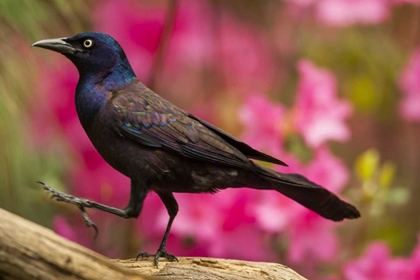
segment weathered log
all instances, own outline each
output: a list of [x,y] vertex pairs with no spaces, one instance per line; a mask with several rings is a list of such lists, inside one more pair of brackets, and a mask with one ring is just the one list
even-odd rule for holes
[[255,262],[236,260],[198,257],[185,257],[179,258],[179,262],[167,262],[162,259],[159,263],[159,269],[153,266],[152,261],[135,261],[135,259],[123,260],[113,260],[124,266],[140,272],[146,275],[152,275],[164,279],[183,279],[206,280],[214,279],[221,280],[254,280],[258,279],[265,280],[306,280],[302,276],[286,266],[280,264],[263,262]]
[[230,280],[243,279],[269,279],[300,280],[305,279],[289,268],[279,264],[208,258],[179,258],[179,262],[168,262],[163,259],[159,261],[159,268],[154,267],[152,260],[111,260],[77,244],[59,236],[50,230],[4,210],[0,208],[0,279],[30,279],[142,279],[195,279],[199,280],[206,279]]

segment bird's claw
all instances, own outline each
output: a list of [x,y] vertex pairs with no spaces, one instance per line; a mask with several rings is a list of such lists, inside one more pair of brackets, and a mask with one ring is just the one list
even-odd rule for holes
[[178,261],[177,257],[173,255],[168,253],[164,248],[160,248],[156,253],[157,254],[150,254],[146,252],[141,253],[137,255],[136,260],[137,260],[140,258],[146,258],[153,257],[154,261],[154,265],[158,268],[158,262],[160,257],[166,258],[169,262],[175,261],[179,262]]
[[40,184],[41,184],[44,190],[45,190],[50,193],[51,193],[51,199],[55,199],[56,201],[69,203],[77,206],[81,212],[83,218],[87,227],[92,227],[94,230],[94,238],[98,237],[99,231],[96,225],[90,218],[86,212],[84,208],[86,207],[90,207],[90,204],[88,200],[81,198],[76,197],[57,190],[51,187],[45,183],[40,181],[36,182]]
[[96,225],[90,218],[86,212],[84,208],[85,207],[80,206],[78,207],[81,212],[83,218],[87,227],[92,227],[94,230],[94,238],[95,240],[99,233],[98,227]]

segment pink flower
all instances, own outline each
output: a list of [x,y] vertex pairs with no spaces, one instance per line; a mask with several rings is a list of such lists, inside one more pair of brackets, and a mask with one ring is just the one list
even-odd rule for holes
[[338,248],[338,240],[336,232],[334,231],[335,225],[331,222],[321,217],[317,214],[308,210],[306,211],[301,211],[301,215],[293,221],[293,224],[289,226],[287,230],[290,241],[290,245],[288,249],[288,259],[292,262],[298,263],[303,262],[312,263],[322,261],[332,261],[336,256]]
[[265,96],[255,94],[254,95],[250,95],[245,99],[245,103],[239,111],[239,118],[245,127],[245,131],[242,136],[241,139],[256,149],[260,150],[264,150],[273,155],[276,156],[280,154],[283,138],[281,126],[284,119],[285,110],[283,106],[279,104],[272,104]]
[[[187,236],[195,238],[200,242],[213,240],[215,238],[220,238],[222,228],[223,218],[222,209],[226,207],[222,205],[223,201],[210,194],[199,194],[195,195],[187,194],[177,194],[176,197],[179,205],[182,205],[171,230],[172,233],[181,236]],[[167,211],[162,209],[159,214],[158,218],[158,222],[162,230],[165,229],[168,219]],[[213,211],[209,212],[209,209],[218,209],[218,211]],[[228,197],[229,193],[226,194]]]
[[180,3],[170,39],[167,59],[165,62],[168,66],[170,74],[180,74],[176,67],[184,67],[188,68],[192,67],[201,69],[207,65],[213,63],[214,56],[217,46],[214,42],[214,38],[208,35],[212,33],[214,16],[210,7],[203,1],[185,1],[186,4]]
[[[30,135],[33,139],[31,143],[35,142],[36,148],[48,147],[54,140],[57,140],[57,128],[62,129],[62,126],[72,125],[74,123],[80,126],[80,123],[77,118],[74,103],[74,90],[76,86],[78,78],[77,71],[74,66],[68,64],[66,58],[56,55],[56,63],[64,66],[57,69],[53,64],[41,68],[38,74],[38,80],[46,79],[36,85],[36,97],[32,100],[31,117],[33,130]],[[81,127],[67,136],[71,137],[83,130]],[[46,78],[51,75],[55,75],[54,79]],[[43,65],[41,62],[39,65]]]
[[55,232],[63,237],[67,238],[69,240],[76,242],[81,243],[74,229],[67,221],[63,216],[55,216],[53,220],[53,226],[55,230]]
[[400,87],[402,91],[403,98],[400,104],[400,113],[405,120],[410,121],[420,121],[420,48],[412,55],[408,64],[405,69],[404,69],[400,78]]
[[72,187],[72,193],[95,201],[122,208],[128,203],[130,191],[130,182],[128,178],[118,172],[102,159],[95,149],[88,152],[90,153],[85,153],[85,157],[84,161],[90,161],[93,163],[95,160],[97,165],[93,168],[83,162],[79,162],[78,165],[71,169],[70,180]]
[[[288,0],[297,7],[306,9],[310,8],[314,13],[318,21],[326,25],[340,27],[345,27],[357,24],[379,24],[386,20],[389,16],[391,5],[390,1],[378,0]],[[419,0],[392,0],[397,2],[399,1],[410,2]]]
[[316,14],[319,21],[327,25],[344,27],[356,24],[379,24],[386,20],[389,16],[389,4],[387,1],[379,0],[320,0],[316,6]]
[[265,191],[257,195],[254,203],[252,203],[252,210],[255,216],[258,226],[262,229],[268,232],[273,233],[280,232],[287,229],[293,221],[295,219],[299,217],[300,212],[305,211],[302,207],[295,202],[288,198],[275,191]]
[[343,162],[332,154],[324,145],[316,150],[314,159],[311,162],[306,168],[305,174],[310,180],[315,182],[320,185],[324,186],[328,189],[334,193],[339,193],[344,186],[347,182],[349,177],[349,172],[347,168]]
[[271,53],[268,39],[264,37],[264,33],[260,32],[252,25],[248,25],[243,21],[238,21],[231,15],[227,13],[221,13],[220,15],[216,15],[214,20],[219,22],[220,26],[214,31],[216,35],[213,43],[217,46],[215,59],[224,75],[225,79],[229,81],[229,85],[243,92],[256,91],[265,91],[269,89],[269,85],[268,81],[274,78],[274,59],[270,55]]
[[223,234],[212,243],[209,248],[209,255],[213,257],[219,257],[233,259],[244,259],[254,261],[273,261],[277,260],[273,250],[271,249],[270,238],[265,239],[269,242],[264,242],[264,232],[261,231],[252,224],[242,224],[235,228],[235,230],[223,232]]
[[287,0],[287,2],[293,3],[293,4],[298,6],[305,7],[312,5],[315,2],[320,0]]
[[350,135],[349,127],[343,122],[351,115],[352,109],[351,104],[347,101],[337,100],[336,80],[332,74],[326,70],[318,68],[311,62],[307,60],[301,60],[298,64],[298,69],[301,76],[298,87],[297,98],[295,109],[294,122],[297,129],[303,136],[308,145],[314,148],[318,147],[328,140],[345,141],[349,139]]
[[344,274],[346,279],[365,280],[392,280],[397,279],[416,280],[415,270],[416,268],[410,258],[391,258],[388,247],[385,243],[379,242],[375,242],[370,245],[363,256],[357,260],[350,261],[344,268]]
[[420,0],[392,0],[393,3],[398,4],[404,3],[411,4],[420,4]]
[[418,234],[416,249],[415,247],[414,249],[411,256],[412,263],[411,265],[413,266],[414,270],[414,279],[420,279],[420,234]]

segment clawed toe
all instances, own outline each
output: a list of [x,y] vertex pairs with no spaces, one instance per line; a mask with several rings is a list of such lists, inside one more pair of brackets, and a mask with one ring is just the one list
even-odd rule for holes
[[146,258],[153,257],[154,259],[154,264],[158,269],[158,262],[160,257],[166,258],[169,261],[178,261],[178,260],[174,255],[170,254],[164,249],[160,249],[155,253],[157,254],[150,254],[146,252],[141,253],[137,255],[136,260],[137,260],[140,258]]
[[78,207],[81,212],[83,218],[87,227],[92,227],[94,230],[94,239],[96,239],[99,233],[98,227],[96,225],[90,218],[87,214],[84,208],[80,206]]

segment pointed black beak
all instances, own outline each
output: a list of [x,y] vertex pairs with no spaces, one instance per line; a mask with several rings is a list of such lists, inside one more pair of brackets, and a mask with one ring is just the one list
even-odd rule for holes
[[38,47],[47,49],[64,54],[73,54],[78,51],[78,50],[66,41],[67,38],[58,38],[54,39],[50,39],[42,40],[38,41],[31,45],[34,47]]

